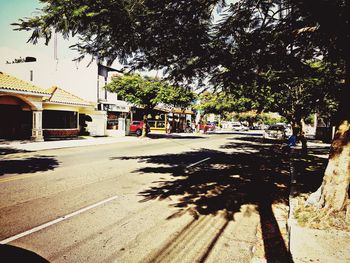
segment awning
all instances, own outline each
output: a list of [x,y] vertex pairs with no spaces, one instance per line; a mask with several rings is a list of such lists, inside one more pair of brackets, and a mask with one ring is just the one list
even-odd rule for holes
[[126,112],[126,113],[130,111],[130,106],[127,102],[119,100],[117,100],[113,102],[106,101],[108,102],[101,102],[102,105],[106,105],[107,106],[103,108],[105,108],[109,111]]

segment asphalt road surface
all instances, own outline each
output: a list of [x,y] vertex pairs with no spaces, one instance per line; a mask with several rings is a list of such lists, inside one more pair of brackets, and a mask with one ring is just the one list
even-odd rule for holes
[[253,156],[261,151],[261,143],[234,135],[222,134],[169,139],[157,138],[103,145],[31,152],[14,152],[2,156],[0,163],[0,236],[1,243],[0,253],[8,254],[16,260],[16,257],[34,259],[38,262],[240,262],[250,262],[253,248],[257,241],[256,231],[260,220],[256,205],[265,206],[257,201],[256,195],[264,194],[254,188],[252,181],[258,170],[266,165],[261,163],[261,159]]

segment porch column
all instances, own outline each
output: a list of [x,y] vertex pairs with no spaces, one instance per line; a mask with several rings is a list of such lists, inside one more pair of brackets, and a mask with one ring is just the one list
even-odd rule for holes
[[44,141],[43,137],[42,122],[42,110],[33,110],[32,113],[33,118],[32,119],[33,123],[32,124],[32,133],[31,140],[36,141]]
[[80,115],[78,111],[77,113],[77,123],[76,128],[80,131],[79,119],[79,115]]

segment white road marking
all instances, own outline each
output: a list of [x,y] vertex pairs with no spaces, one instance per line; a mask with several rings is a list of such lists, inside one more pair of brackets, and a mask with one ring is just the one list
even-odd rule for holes
[[190,165],[185,168],[189,168],[201,163],[206,161],[212,158],[209,157],[207,158],[206,158],[197,162]]
[[0,244],[6,244],[13,241],[18,239],[36,232],[53,225],[77,215],[96,207],[116,199],[118,198],[118,196],[114,196],[89,206],[76,211],[69,214],[56,219],[38,226],[26,231],[16,235],[0,241]]

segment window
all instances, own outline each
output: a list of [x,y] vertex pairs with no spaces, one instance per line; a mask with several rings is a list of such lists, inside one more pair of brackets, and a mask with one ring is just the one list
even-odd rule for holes
[[117,112],[115,112],[109,111],[107,117],[107,129],[118,129],[118,118],[119,118],[121,114]]
[[43,113],[43,128],[46,129],[72,129],[77,128],[77,112],[69,111],[62,111],[48,110],[44,110]]

